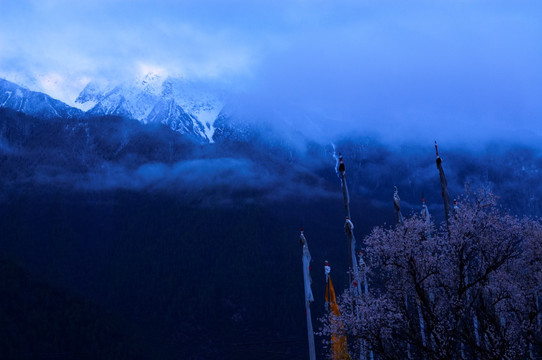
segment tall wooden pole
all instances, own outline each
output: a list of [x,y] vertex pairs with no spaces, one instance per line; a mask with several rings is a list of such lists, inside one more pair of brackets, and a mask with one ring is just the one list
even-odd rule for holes
[[307,324],[308,341],[309,349],[309,360],[316,360],[315,351],[314,333],[313,329],[310,308],[310,303],[314,301],[314,299],[311,288],[310,267],[311,257],[306,239],[304,235],[303,229],[301,229],[300,240],[302,247],[303,254],[302,258],[304,283],[305,301]]

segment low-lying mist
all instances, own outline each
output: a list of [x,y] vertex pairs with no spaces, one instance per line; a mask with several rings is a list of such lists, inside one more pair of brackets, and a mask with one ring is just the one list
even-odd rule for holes
[[[132,120],[106,117],[75,120],[42,120],[3,110],[3,121],[0,136],[2,156],[3,182],[7,188],[20,190],[27,186],[50,186],[80,191],[98,191],[121,190],[168,193],[187,196],[203,206],[223,205],[227,206],[255,203],[340,197],[340,183],[335,173],[336,157],[340,151],[344,155],[351,192],[367,199],[377,206],[390,207],[394,186],[398,186],[404,209],[417,209],[423,195],[431,208],[439,209],[440,189],[433,142],[389,144],[377,138],[352,134],[329,143],[321,143],[305,138],[280,137],[281,130],[252,126],[244,137],[234,135],[221,137],[215,144],[198,144],[163,126],[146,126]],[[451,141],[440,141],[439,146],[452,197],[460,197],[467,187],[473,190],[482,187],[494,191],[503,201],[502,205],[517,212],[540,214],[540,203],[536,195],[539,189],[542,162],[539,149],[520,143],[491,142],[468,148]]]

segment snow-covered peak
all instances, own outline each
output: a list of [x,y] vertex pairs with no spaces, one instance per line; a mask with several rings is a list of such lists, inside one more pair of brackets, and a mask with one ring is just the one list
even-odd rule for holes
[[92,101],[96,102],[100,101],[105,97],[105,93],[110,90],[105,85],[94,82],[89,82],[81,92],[78,96],[75,101],[77,103],[84,104],[85,102]]
[[103,100],[108,92],[112,90],[109,86],[105,84],[101,84],[97,82],[89,82],[74,101],[77,107],[84,111],[87,111],[91,109],[99,102]]
[[208,87],[201,83],[191,81],[181,78],[167,78],[162,85],[162,97],[171,98],[189,114],[200,122],[204,128],[205,135],[210,142],[213,142],[212,138],[215,130],[214,123],[218,116],[224,105],[221,94],[217,91]]
[[90,113],[99,114],[107,114],[129,116],[144,122],[152,110],[159,98],[159,90],[161,83],[156,84],[158,79],[151,76],[147,76],[140,79],[119,85],[107,84],[102,84],[95,82],[90,82],[77,97],[76,102],[87,109]]
[[[185,114],[193,123],[189,128],[197,130],[195,135],[213,143],[214,128],[213,124],[223,107],[221,96],[213,89],[196,82],[189,81],[182,78],[165,77],[155,72],[150,72],[131,81],[114,86],[110,84],[99,84],[95,82],[89,83],[77,97],[76,102],[80,107],[84,107],[92,114],[107,114],[129,116],[144,123],[155,122],[161,122],[181,132],[186,131],[173,124],[178,124],[180,120],[172,114]],[[183,111],[163,111],[164,101],[172,108],[180,107]],[[184,117],[183,122],[188,121]]]
[[81,108],[80,104],[74,102],[75,97],[88,82],[88,78],[84,77],[78,77],[63,76],[58,73],[53,72],[37,73],[28,72],[22,73],[0,71],[0,78],[4,79],[20,86],[21,88],[35,92],[43,93],[72,107]]
[[0,108],[9,108],[31,115],[46,118],[73,118],[82,115],[81,111],[66,104],[58,100],[52,98],[46,94],[29,90],[16,84],[0,78]]
[[164,80],[161,75],[151,72],[146,74],[143,78],[136,82],[136,87],[140,87],[142,91],[143,91],[157,95],[160,95],[162,88],[162,84]]

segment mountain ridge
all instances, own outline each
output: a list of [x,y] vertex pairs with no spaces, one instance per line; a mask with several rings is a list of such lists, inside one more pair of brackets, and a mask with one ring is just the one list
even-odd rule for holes
[[164,79],[158,75],[150,73],[141,79],[115,86],[103,85],[93,82],[89,83],[80,93],[75,102],[89,108],[88,112],[94,115],[118,115],[131,117],[145,124],[150,123],[161,123],[169,126],[172,130],[198,138],[202,142],[213,143],[214,128],[213,124],[218,117],[224,105],[221,100],[207,89],[203,89],[197,84],[191,83],[184,79],[168,77]]
[[63,118],[68,119],[79,118],[89,115],[97,116],[114,115],[137,120],[143,124],[159,123],[167,126],[177,132],[201,143],[214,143],[214,122],[220,115],[224,105],[216,96],[204,90],[190,91],[191,85],[182,80],[169,78],[164,80],[157,76],[146,75],[143,80],[129,84],[111,86],[90,82],[79,94],[75,102],[81,105],[81,109],[73,107],[42,92],[30,90],[22,86],[4,79],[0,79],[0,108],[9,108],[30,115],[49,119],[54,118]]
[[0,79],[0,108],[4,107],[19,111],[32,116],[40,116],[46,118],[51,118],[60,117],[69,119],[82,116],[84,112],[76,108],[70,106],[44,93],[32,91],[14,83],[8,81],[4,79]]

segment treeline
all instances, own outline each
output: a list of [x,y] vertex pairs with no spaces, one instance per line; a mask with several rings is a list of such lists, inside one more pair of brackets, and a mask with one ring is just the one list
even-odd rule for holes
[[[161,359],[198,357],[205,358],[242,359],[247,358],[274,359],[279,352],[294,359],[304,356],[303,304],[299,273],[298,242],[289,236],[292,229],[298,229],[303,205],[292,202],[278,206],[255,205],[232,208],[201,208],[188,204],[185,199],[155,193],[133,192],[58,193],[56,188],[48,193],[43,188],[22,194],[12,194],[0,211],[0,245],[4,254],[31,271],[58,286],[81,295],[127,321],[130,328],[144,335],[141,344],[152,349],[162,349]],[[331,236],[335,231],[326,226],[327,212],[313,212],[304,222],[319,233],[319,240],[312,242],[325,249],[324,242],[337,241]],[[324,276],[315,273],[315,294],[323,297]],[[37,306],[35,311],[49,317],[50,309]],[[343,254],[339,251],[325,254],[332,259],[341,258]],[[19,332],[32,334],[33,328],[21,325]],[[318,209],[330,209],[328,202],[314,204]],[[85,336],[84,325],[79,332],[72,332],[74,338]],[[60,326],[56,331],[61,338],[64,330]],[[323,308],[314,310],[316,315],[322,314]],[[34,342],[42,341],[38,333]]]
[[0,261],[0,315],[1,319],[0,324],[0,358],[7,359],[116,359],[122,358],[141,359],[160,355],[149,348],[141,335],[126,322],[92,302],[60,290],[33,276],[3,257]]

